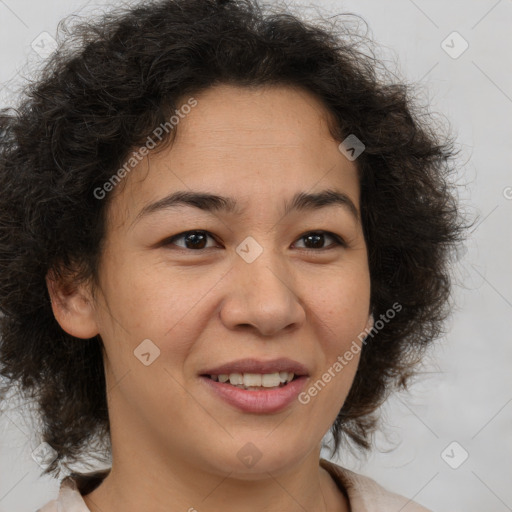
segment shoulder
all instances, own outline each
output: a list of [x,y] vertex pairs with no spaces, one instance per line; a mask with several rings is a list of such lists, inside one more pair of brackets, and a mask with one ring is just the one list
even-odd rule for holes
[[62,480],[60,486],[58,497],[37,510],[36,512],[90,512],[85,503],[82,496],[89,493],[101,483],[110,470],[102,470],[91,473],[83,474],[73,473]]
[[35,512],[90,512],[78,490],[76,488],[66,487],[61,487],[58,498],[51,501]]
[[330,473],[334,480],[346,490],[350,504],[352,512],[395,512],[398,510],[403,510],[403,512],[431,512],[430,510],[405,497],[387,490],[371,478],[353,472],[325,459],[320,459],[320,465]]

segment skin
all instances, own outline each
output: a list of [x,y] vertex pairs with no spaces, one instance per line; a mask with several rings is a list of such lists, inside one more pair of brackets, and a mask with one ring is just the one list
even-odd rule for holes
[[[60,283],[47,276],[55,317],[66,332],[83,339],[100,334],[103,341],[112,445],[112,472],[98,488],[83,499],[92,512],[195,510],[199,511],[349,511],[346,497],[319,463],[321,441],[335,419],[349,391],[359,362],[358,354],[306,405],[296,400],[283,411],[270,414],[243,413],[215,396],[198,377],[199,370],[246,357],[265,359],[288,357],[306,365],[310,373],[305,390],[318,379],[372,322],[370,314],[370,280],[366,246],[360,221],[344,206],[332,205],[313,211],[295,211],[283,217],[283,202],[298,192],[317,192],[329,188],[347,194],[359,213],[359,185],[355,163],[345,158],[327,129],[327,110],[311,93],[284,85],[255,89],[218,85],[195,97],[199,103],[180,121],[175,142],[163,151],[150,153],[119,185],[109,207],[106,239],[99,270],[99,287],[94,295],[92,284]],[[187,206],[159,211],[134,221],[142,207],[176,190],[192,190],[232,196],[240,203],[240,213],[208,212]],[[264,250],[251,264],[242,259],[235,249],[248,236],[252,236]],[[133,352],[147,338],[160,349],[160,356],[146,367]],[[212,233],[200,251],[182,238],[169,242],[170,237],[194,229]],[[263,456],[254,466],[246,467],[236,455],[250,441]],[[327,234],[317,247],[303,235],[318,230],[331,232],[345,239],[348,247],[339,246]]]

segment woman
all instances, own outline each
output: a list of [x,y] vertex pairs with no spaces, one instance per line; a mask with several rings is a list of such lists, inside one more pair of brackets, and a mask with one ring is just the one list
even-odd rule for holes
[[334,439],[333,456],[346,441],[367,451],[377,424],[376,410],[394,388],[405,385],[424,348],[441,333],[450,291],[449,260],[463,229],[449,181],[452,147],[415,110],[403,85],[388,83],[348,29],[307,24],[289,13],[276,13],[249,0],[163,0],[120,11],[76,30],[76,44],[59,48],[16,112],[4,112],[1,127],[1,243],[2,374],[38,400],[44,427],[39,459],[45,473],[55,475],[89,455],[99,440],[97,457],[110,463],[111,469],[84,474],[74,472],[62,481],[59,496],[40,511],[127,512],[142,510],[389,511],[427,509],[382,488],[374,481],[319,457],[323,438],[330,429]]

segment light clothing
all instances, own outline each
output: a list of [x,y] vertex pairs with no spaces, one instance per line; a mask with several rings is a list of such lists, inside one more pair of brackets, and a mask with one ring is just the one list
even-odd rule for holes
[[[430,512],[429,510],[414,502],[402,496],[388,491],[370,478],[353,472],[331,462],[321,458],[320,465],[327,470],[340,489],[347,495],[351,512]],[[50,502],[35,512],[90,512],[82,497],[96,488],[110,470],[106,470],[82,475],[73,474],[62,480],[58,498]]]

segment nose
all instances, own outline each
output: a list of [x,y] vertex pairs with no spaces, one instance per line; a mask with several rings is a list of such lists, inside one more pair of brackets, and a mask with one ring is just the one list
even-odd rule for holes
[[220,318],[224,325],[230,330],[252,329],[262,336],[276,336],[281,332],[294,330],[300,327],[305,322],[305,314],[304,305],[300,297],[299,284],[297,280],[277,254],[269,250],[263,250],[262,254],[249,264],[241,257],[236,256],[233,267],[226,277],[225,288],[225,295],[220,311]]

